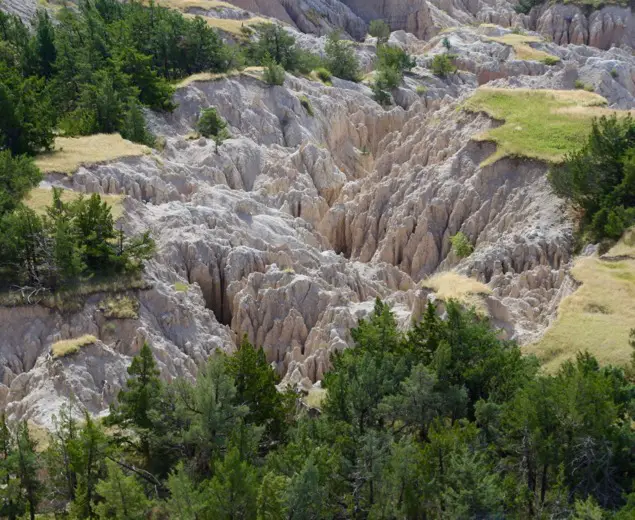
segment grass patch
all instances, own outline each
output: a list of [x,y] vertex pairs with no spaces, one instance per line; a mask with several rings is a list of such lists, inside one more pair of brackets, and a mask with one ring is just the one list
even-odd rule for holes
[[300,95],[298,98],[302,106],[305,110],[308,115],[312,117],[314,116],[314,113],[313,108],[310,102],[310,101],[306,95]]
[[98,340],[93,335],[84,335],[80,337],[73,339],[59,341],[53,344],[51,348],[51,352],[53,359],[58,359],[77,353],[82,347],[93,344]]
[[71,175],[82,165],[95,164],[128,157],[139,156],[150,153],[150,148],[124,139],[118,134],[97,134],[95,135],[72,138],[59,137],[55,139],[53,151],[42,154],[36,157],[35,164],[45,173],[63,173]]
[[[46,208],[52,204],[52,190],[45,188],[35,188],[28,194],[23,202],[28,207],[34,210],[38,214],[43,216],[46,212]],[[123,205],[124,195],[120,195],[100,194],[102,200],[106,202],[111,208],[111,212],[114,220],[119,219],[123,213]],[[67,203],[77,199],[82,193],[71,190],[63,189],[61,198],[63,202]],[[90,196],[90,194],[83,194],[86,196]]]
[[[554,372],[565,360],[573,358],[577,352],[587,350],[603,364],[625,364],[629,362],[632,350],[629,345],[629,333],[635,322],[635,230],[630,230],[617,245],[608,252],[604,260],[598,256],[578,258],[570,274],[582,284],[574,293],[563,300],[559,306],[557,318],[538,342],[524,347],[525,352],[537,355],[547,372]],[[620,257],[618,262],[605,259],[611,257]]]
[[[221,9],[224,8],[236,9],[236,6],[226,2],[218,0],[160,0],[156,3],[161,6],[180,10],[184,12],[189,9],[196,8],[207,10]],[[151,2],[147,1],[144,3],[148,4]]]
[[[245,28],[250,29],[260,24],[271,23],[271,20],[263,17],[254,17],[246,19],[234,19],[210,17],[207,16],[202,18],[206,21],[207,25],[221,31],[232,34],[236,36],[241,36],[244,34]],[[193,16],[186,14],[188,17]]]
[[529,44],[543,42],[542,38],[539,37],[513,33],[509,33],[499,37],[490,37],[487,39],[512,47],[518,59],[530,61],[540,61],[552,65],[560,61],[559,58],[548,53],[537,49],[532,48]]
[[602,96],[582,90],[569,91],[557,90],[510,89],[481,87],[475,93],[462,107],[469,112],[483,112],[495,119],[503,121],[503,125],[485,132],[475,137],[476,140],[491,141],[497,144],[497,151],[484,161],[483,165],[491,164],[504,157],[525,157],[557,163],[562,161],[566,153],[579,149],[585,144],[591,128],[592,119],[611,112],[626,116],[627,111],[609,110],[603,107],[607,102]]
[[264,68],[260,66],[251,66],[240,70],[234,70],[223,73],[211,73],[205,72],[191,75],[176,84],[176,88],[183,88],[197,82],[216,81],[232,77],[243,75],[254,77],[261,80],[260,75]]
[[475,307],[478,312],[488,313],[482,297],[491,294],[491,289],[484,284],[475,279],[462,275],[452,271],[445,271],[437,274],[421,282],[422,287],[432,289],[440,299],[445,300],[454,299],[468,307]]
[[107,319],[139,319],[139,309],[140,305],[137,299],[127,296],[112,296],[102,300],[99,305],[99,308]]
[[114,294],[135,290],[149,290],[152,286],[140,276],[119,276],[112,279],[86,281],[74,287],[52,293],[44,290],[37,292],[31,290],[23,291],[8,291],[0,293],[0,306],[14,307],[39,304],[44,307],[61,311],[76,311],[82,308],[86,299],[93,294],[105,293]]
[[176,282],[174,285],[174,289],[178,292],[188,292],[189,290],[189,285],[185,283],[180,282]]
[[322,405],[327,393],[326,389],[320,388],[311,388],[308,393],[303,399],[306,405],[313,408],[321,409]]

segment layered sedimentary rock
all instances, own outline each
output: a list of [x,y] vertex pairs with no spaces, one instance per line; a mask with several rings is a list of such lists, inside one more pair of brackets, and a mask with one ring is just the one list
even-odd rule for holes
[[[555,66],[518,59],[513,48],[489,39],[507,33],[506,29],[462,27],[435,36],[442,18],[450,25],[461,25],[464,12],[489,22],[508,13],[496,4],[440,5],[412,2],[438,17],[426,41],[399,30],[389,40],[414,54],[418,65],[393,92],[394,106],[380,108],[367,85],[333,79],[333,86],[287,75],[284,86],[268,86],[251,72],[210,81],[195,81],[176,91],[174,114],[147,114],[151,130],[165,138],[165,148],[146,156],[81,167],[72,177],[49,175],[48,182],[78,191],[125,194],[123,225],[128,232],[150,230],[157,242],[157,256],[147,265],[144,277],[148,287],[125,292],[140,303],[138,319],[107,318],[100,309],[107,294],[93,294],[75,310],[59,310],[38,305],[0,309],[0,405],[14,418],[29,418],[48,425],[54,412],[71,393],[92,413],[104,412],[124,382],[126,366],[145,340],[152,346],[164,378],[191,377],[215,349],[231,352],[243,335],[264,348],[267,358],[288,384],[309,386],[323,377],[333,353],[350,345],[350,329],[371,310],[376,296],[389,302],[402,326],[419,316],[431,292],[419,283],[429,276],[449,268],[487,284],[493,293],[484,300],[485,309],[507,335],[525,342],[542,334],[562,297],[576,288],[568,274],[572,243],[572,224],[545,179],[546,164],[507,158],[482,167],[495,146],[470,139],[497,124],[486,116],[462,111],[462,103],[480,85],[568,89],[579,79],[591,85],[616,108],[635,107],[635,60],[627,51],[550,43],[531,44],[561,59]],[[213,141],[195,136],[194,127],[202,109],[213,105],[228,122],[231,137],[216,151]],[[444,79],[433,76],[428,68],[435,54],[444,52],[443,39],[447,37],[461,71]],[[69,357],[54,360],[49,353],[53,342],[92,333],[99,341]],[[461,230],[476,247],[472,256],[461,260],[451,251],[450,237]],[[356,48],[369,71],[376,46],[370,41]],[[300,45],[320,50],[324,39],[298,34]],[[505,24],[519,21],[511,13]]]

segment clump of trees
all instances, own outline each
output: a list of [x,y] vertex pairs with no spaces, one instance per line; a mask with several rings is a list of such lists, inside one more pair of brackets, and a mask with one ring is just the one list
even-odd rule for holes
[[152,138],[145,128],[139,107],[146,106],[156,110],[172,110],[173,80],[201,71],[223,72],[233,65],[232,53],[215,31],[200,18],[187,18],[178,12],[152,3],[148,7],[139,2],[120,3],[116,0],[82,0],[77,7],[61,7],[55,22],[44,12],[39,13],[32,32],[15,16],[0,12],[0,108],[3,116],[0,122],[0,149],[8,149],[14,154],[34,154],[51,146],[54,127],[69,135],[119,132],[126,137],[145,144],[152,144]]
[[373,91],[375,99],[380,104],[385,105],[391,103],[391,96],[390,91],[401,84],[405,72],[411,70],[416,64],[415,59],[410,56],[401,48],[385,44],[379,44],[377,50],[377,61],[376,66],[375,79],[371,87]]
[[361,80],[361,71],[359,63],[354,50],[349,41],[342,39],[339,31],[333,31],[328,35],[325,47],[325,66],[333,75],[342,79],[357,82]]
[[580,230],[583,238],[598,241],[604,239],[617,240],[627,228],[635,224],[635,123],[630,116],[618,118],[614,115],[610,117],[602,117],[593,122],[591,132],[584,146],[578,151],[567,155],[563,164],[552,168],[548,176],[554,190],[558,195],[567,199],[578,209],[581,216]]
[[383,44],[387,42],[390,37],[391,32],[390,27],[384,20],[377,19],[379,20],[372,20],[369,25],[369,35],[377,38],[379,44]]
[[501,340],[487,320],[448,301],[443,320],[430,302],[420,322],[401,333],[389,307],[378,300],[371,315],[351,332],[355,346],[336,355],[324,382],[327,392],[320,416],[309,416],[296,407],[296,395],[277,391],[278,377],[267,363],[264,352],[244,341],[234,356],[214,355],[200,369],[196,381],[162,382],[149,345],[145,344],[128,369],[130,378],[105,422],[109,429],[87,415],[78,420],[72,404],[61,411],[47,450],[38,454],[25,426],[0,422],[0,514],[12,519],[27,512],[69,511],[73,518],[213,518],[274,519],[467,518],[631,518],[635,512],[633,434],[633,368],[601,367],[589,354],[580,354],[553,375],[539,373],[536,359],[523,356],[515,343]]
[[457,68],[454,62],[455,56],[446,52],[447,53],[441,53],[434,56],[430,65],[431,72],[437,76],[444,78],[456,72]]
[[20,201],[43,177],[30,158],[23,156],[13,158],[9,151],[0,152],[0,288],[6,289],[15,286],[54,289],[71,285],[96,275],[132,274],[141,270],[143,261],[151,256],[154,250],[154,242],[147,232],[139,237],[126,237],[122,230],[115,229],[110,207],[97,193],[87,198],[82,196],[71,202],[63,202],[61,189],[53,188],[52,193],[52,204],[46,210],[46,214],[41,216]]

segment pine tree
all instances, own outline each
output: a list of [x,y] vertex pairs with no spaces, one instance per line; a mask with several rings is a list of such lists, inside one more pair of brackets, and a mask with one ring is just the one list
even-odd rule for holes
[[196,520],[200,519],[205,508],[202,492],[196,484],[191,480],[186,471],[182,461],[168,477],[167,486],[170,492],[170,496],[167,502],[167,509],[171,517],[181,520]]
[[137,520],[144,518],[149,506],[149,502],[142,487],[133,475],[126,476],[115,462],[107,461],[107,477],[97,483],[95,491],[102,499],[93,507],[97,517],[104,520],[115,518],[119,520]]
[[288,510],[286,496],[286,492],[289,478],[270,472],[264,476],[258,493],[257,504],[257,520],[286,520],[288,517]]
[[48,78],[53,75],[57,52],[55,45],[55,30],[47,11],[39,10],[37,14],[36,29],[36,51],[39,61],[39,74]]
[[233,446],[227,453],[223,461],[216,464],[214,470],[214,476],[204,491],[207,498],[207,512],[210,518],[221,520],[231,520],[239,518],[250,519],[256,516],[257,490],[257,474],[255,468],[250,466],[248,462],[241,460],[239,450]]
[[127,112],[123,124],[121,131],[122,137],[131,141],[147,145],[148,146],[153,146],[155,141],[154,136],[148,131],[143,113],[138,103],[132,102]]
[[14,455],[16,459],[16,473],[19,480],[20,484],[31,520],[35,520],[37,506],[40,500],[42,485],[38,478],[39,463],[35,449],[37,443],[31,438],[28,426],[25,420],[18,427],[16,443],[16,451]]
[[16,476],[15,440],[8,426],[5,413],[3,411],[0,415],[0,517],[10,520],[16,520],[18,516],[24,512],[24,502],[21,498],[19,482]]

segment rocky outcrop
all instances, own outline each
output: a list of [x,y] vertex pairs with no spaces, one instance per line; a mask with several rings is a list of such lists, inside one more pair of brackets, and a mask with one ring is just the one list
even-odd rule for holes
[[598,10],[591,11],[572,4],[543,4],[542,6],[532,9],[529,16],[528,27],[552,38],[553,42],[562,45],[568,44],[587,45],[601,49],[607,49],[624,45],[632,47],[635,41],[635,23],[630,7],[606,6]]
[[[143,274],[149,288],[126,292],[140,303],[138,319],[108,319],[99,310],[106,293],[88,296],[78,310],[63,312],[43,306],[0,308],[0,405],[14,418],[27,417],[44,424],[71,393],[93,414],[105,410],[123,383],[126,366],[145,340],[152,346],[164,378],[194,377],[199,366],[217,349],[231,352],[243,335],[265,350],[267,358],[287,383],[309,387],[327,372],[332,354],[351,344],[350,329],[371,310],[376,296],[389,302],[402,326],[420,315],[431,292],[419,283],[429,276],[450,268],[487,284],[492,291],[483,306],[508,337],[527,342],[542,334],[561,298],[576,288],[568,274],[572,243],[572,224],[545,180],[546,164],[509,158],[482,167],[495,145],[471,140],[497,123],[482,115],[466,113],[461,104],[482,83],[509,87],[572,88],[577,78],[594,86],[614,107],[635,107],[635,58],[622,49],[600,50],[585,46],[536,43],[532,45],[562,59],[554,66],[519,59],[512,47],[489,39],[510,32],[502,28],[459,27],[436,35],[440,23],[457,24],[496,11],[498,3],[419,3],[408,4],[433,18],[423,41],[403,31],[394,32],[389,41],[415,55],[417,65],[391,93],[396,104],[386,109],[377,105],[368,86],[334,79],[332,86],[288,75],[283,86],[267,86],[252,70],[211,81],[195,81],[175,92],[176,110],[171,114],[147,114],[151,130],[165,137],[165,148],[149,155],[79,168],[72,177],[49,176],[47,182],[81,192],[127,194],[122,224],[129,233],[150,230],[157,242],[157,255]],[[217,152],[213,141],[195,136],[194,127],[202,109],[213,105],[227,121],[231,135]],[[55,360],[48,354],[54,341],[92,334],[100,341],[67,358]],[[443,51],[446,37],[461,71],[442,79],[428,70],[434,56]],[[461,230],[476,247],[470,258],[459,259],[451,250],[449,238]],[[355,46],[367,69],[375,58],[375,42],[371,39]],[[321,51],[325,38],[298,34],[299,45]],[[398,4],[367,2],[367,9]]]

